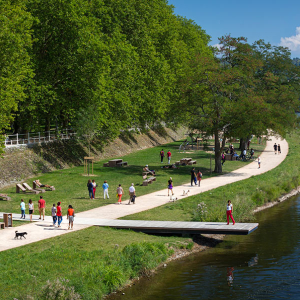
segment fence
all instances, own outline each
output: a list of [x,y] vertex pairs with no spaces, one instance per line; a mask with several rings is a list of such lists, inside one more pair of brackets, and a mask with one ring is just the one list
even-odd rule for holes
[[63,129],[65,130],[59,132],[55,131],[48,131],[44,132],[20,134],[6,135],[5,143],[5,147],[16,147],[24,145],[34,144],[36,143],[51,142],[57,140],[64,140],[69,139],[77,134],[70,129]]

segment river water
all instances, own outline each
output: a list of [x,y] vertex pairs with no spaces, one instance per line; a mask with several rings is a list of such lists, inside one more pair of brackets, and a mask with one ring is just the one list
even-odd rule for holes
[[162,269],[154,276],[149,279],[143,279],[137,284],[123,291],[125,295],[115,297],[112,299],[148,300],[205,299],[290,299],[300,299],[300,197],[294,197],[269,209],[256,213],[256,221],[260,224],[258,230],[247,236],[227,236],[224,241],[215,248],[193,255],[181,260],[169,263],[166,268]]

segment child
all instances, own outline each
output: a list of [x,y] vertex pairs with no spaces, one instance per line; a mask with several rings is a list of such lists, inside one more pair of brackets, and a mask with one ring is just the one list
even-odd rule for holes
[[69,222],[68,231],[69,229],[73,230],[73,223],[75,215],[74,210],[72,206],[73,205],[70,205],[68,206],[67,219],[69,219]]
[[29,199],[29,203],[28,206],[29,208],[30,222],[32,222],[32,215],[34,212],[34,205],[31,199]]
[[261,164],[261,160],[259,155],[258,157],[258,168],[260,168]]
[[21,220],[22,218],[25,219],[25,204],[23,199],[21,199],[20,207],[21,209]]
[[56,207],[54,202],[52,209],[52,214],[53,222],[53,226],[57,225],[56,224],[57,219],[56,212]]

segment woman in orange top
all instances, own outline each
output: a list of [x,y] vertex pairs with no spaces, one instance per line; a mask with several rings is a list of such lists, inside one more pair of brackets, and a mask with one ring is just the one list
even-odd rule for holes
[[68,206],[67,219],[69,219],[69,223],[68,230],[71,229],[73,230],[73,224],[75,213],[73,208],[72,205],[70,205]]

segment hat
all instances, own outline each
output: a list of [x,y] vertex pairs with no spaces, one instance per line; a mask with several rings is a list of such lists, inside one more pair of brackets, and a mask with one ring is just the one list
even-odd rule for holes
[[145,166],[148,167],[148,165]]

